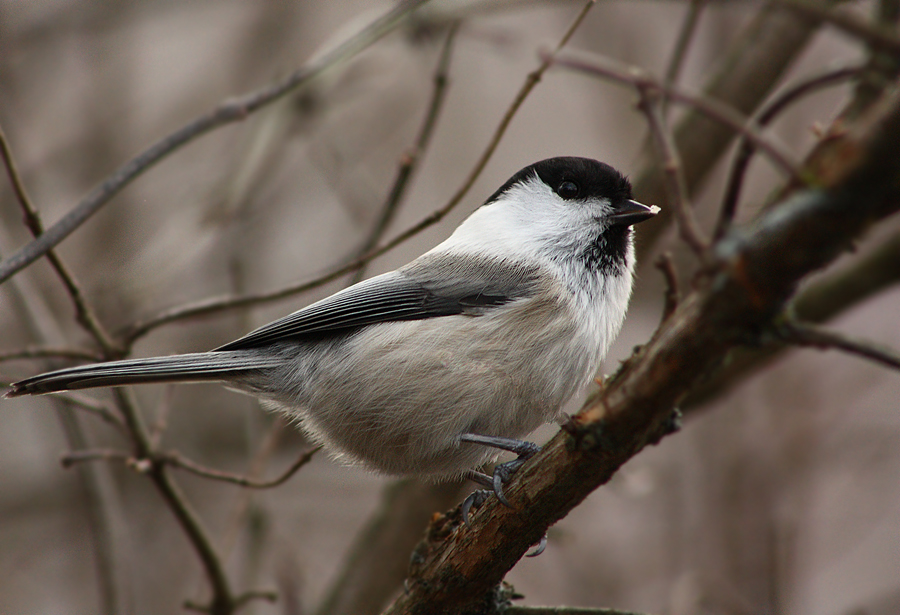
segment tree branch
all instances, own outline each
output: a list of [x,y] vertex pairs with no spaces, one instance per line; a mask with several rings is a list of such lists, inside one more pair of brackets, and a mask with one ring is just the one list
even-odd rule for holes
[[249,295],[211,298],[172,308],[146,320],[137,322],[128,327],[122,334],[126,344],[130,344],[157,327],[176,321],[279,300],[317,288],[356,270],[426,229],[439,222],[461,202],[488,163],[516,113],[553,62],[554,55],[565,46],[597,0],[588,0],[571,24],[552,53],[547,54],[538,67],[528,75],[501,119],[485,149],[463,182],[447,203],[381,246],[362,256],[332,270],[313,280],[270,292]]
[[900,369],[900,354],[888,348],[832,331],[822,327],[799,321],[793,318],[788,318],[778,322],[775,328],[777,335],[787,343],[802,346],[819,348],[824,350],[835,349],[854,354],[895,369]]
[[851,132],[859,155],[844,160],[845,168],[822,189],[806,190],[780,204],[745,231],[733,231],[714,248],[714,266],[697,277],[693,290],[645,346],[629,359],[601,392],[590,398],[566,430],[559,433],[521,469],[504,491],[515,508],[509,509],[491,499],[475,513],[471,528],[464,527],[459,511],[435,519],[415,553],[406,592],[397,599],[387,613],[464,613],[482,600],[546,530],[612,476],[623,463],[662,436],[672,411],[699,381],[721,365],[730,351],[744,344],[750,334],[764,329],[783,309],[804,277],[833,261],[873,223],[900,210],[900,158],[895,155],[900,133],[900,104],[895,98]]
[[[373,250],[381,239],[392,221],[421,159],[429,144],[445,101],[449,79],[449,71],[454,41],[460,25],[458,21],[449,28],[433,78],[433,86],[432,95],[423,122],[413,145],[403,156],[393,184],[375,225],[359,250],[356,258],[366,255]],[[352,284],[361,281],[365,275],[367,263],[363,263],[353,275]]]
[[352,57],[390,32],[410,13],[429,0],[400,0],[391,10],[361,31],[330,51],[312,60],[281,81],[251,93],[222,102],[211,111],[193,120],[155,143],[134,158],[122,165],[90,192],[71,210],[36,239],[0,263],[0,283],[41,257],[79,227],[128,184],[161,160],[184,145],[217,128],[244,119],[250,114],[280,98],[329,68]]

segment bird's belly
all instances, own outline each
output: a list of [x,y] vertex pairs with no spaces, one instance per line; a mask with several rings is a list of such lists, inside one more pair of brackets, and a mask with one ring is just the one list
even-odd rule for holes
[[[360,464],[387,474],[428,474],[439,476],[458,474],[495,456],[496,452],[479,445],[458,442],[462,433],[521,438],[558,415],[562,406],[593,374],[595,353],[574,351],[571,339],[553,335],[502,335],[463,316],[381,325],[348,340],[342,352],[330,352],[318,362],[300,408],[302,427],[344,461]],[[416,344],[408,344],[409,336],[415,336]],[[478,326],[477,332],[465,329]]]

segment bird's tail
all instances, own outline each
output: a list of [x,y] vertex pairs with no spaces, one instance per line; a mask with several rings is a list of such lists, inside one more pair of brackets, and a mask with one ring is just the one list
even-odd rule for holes
[[219,351],[116,361],[67,368],[28,378],[13,384],[4,396],[8,398],[26,395],[35,395],[77,389],[147,383],[217,381],[227,375],[275,366],[284,360],[273,357],[268,357],[244,350]]

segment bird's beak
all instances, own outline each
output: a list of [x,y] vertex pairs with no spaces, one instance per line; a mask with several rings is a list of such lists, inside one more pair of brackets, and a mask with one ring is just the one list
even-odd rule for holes
[[633,200],[627,200],[616,208],[615,212],[609,216],[610,222],[613,225],[629,226],[649,219],[656,215],[661,209],[656,206],[648,206]]

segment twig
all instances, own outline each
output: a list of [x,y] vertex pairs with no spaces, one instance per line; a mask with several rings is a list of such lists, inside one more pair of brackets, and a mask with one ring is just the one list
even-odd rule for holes
[[191,121],[155,143],[134,158],[122,165],[89,193],[71,210],[44,233],[0,264],[0,283],[41,257],[79,227],[123,188],[162,159],[189,142],[221,126],[245,119],[250,114],[280,98],[329,68],[357,54],[390,32],[410,13],[429,0],[400,0],[390,11],[332,50],[312,60],[281,81],[245,95],[222,102],[211,111]]
[[[201,562],[212,592],[210,611],[213,615],[232,615],[234,600],[223,563],[203,525],[193,509],[170,475],[165,463],[151,463],[147,472],[157,490],[161,495],[183,530]],[[122,388],[113,388],[113,394],[121,411],[133,443],[134,449],[133,458],[140,460],[152,460],[155,454],[150,437],[133,401],[130,391]]]
[[149,431],[149,437],[150,443],[154,450],[158,449],[161,443],[162,438],[168,426],[168,418],[172,408],[172,399],[176,388],[170,384],[164,387],[164,391],[156,412],[156,417]]
[[663,163],[663,168],[667,178],[667,186],[668,200],[675,213],[680,235],[697,256],[704,260],[709,247],[709,241],[704,236],[694,215],[693,208],[690,204],[688,192],[679,155],[671,135],[664,123],[660,109],[659,91],[644,81],[635,85],[640,97],[638,107],[644,114]]
[[127,435],[127,430],[124,424],[109,405],[101,402],[94,398],[74,392],[71,391],[54,395],[64,400],[72,406],[78,409],[98,417],[105,422],[111,425],[123,434]]
[[680,292],[678,275],[670,252],[664,252],[654,261],[654,266],[663,274],[666,284],[666,289],[664,295],[664,305],[661,319],[661,323],[666,321],[675,311],[680,301]]
[[[461,24],[455,21],[448,31],[433,78],[433,90],[426,114],[414,144],[403,156],[393,184],[375,225],[357,253],[357,257],[363,256],[375,248],[392,221],[423,155],[428,147],[446,98],[449,72],[454,40]],[[361,281],[365,275],[366,267],[365,263],[357,269],[352,278],[352,284]]]
[[321,447],[317,446],[305,451],[281,474],[275,478],[267,481],[260,481],[238,474],[208,468],[186,458],[177,452],[155,453],[147,457],[135,457],[132,453],[113,449],[100,449],[80,450],[63,454],[60,459],[61,464],[67,468],[77,463],[95,461],[121,461],[141,473],[148,473],[155,466],[162,464],[181,469],[201,477],[233,484],[252,489],[267,489],[279,486],[288,480],[302,467],[307,464]]
[[[114,345],[85,299],[81,290],[74,277],[55,252],[48,249],[45,254],[65,287],[76,310],[76,320],[93,338],[102,350],[106,358],[112,358],[121,352]],[[5,134],[0,127],[0,150],[6,170],[23,213],[23,220],[26,226],[34,237],[40,237],[44,231],[39,212],[32,204],[17,169],[13,155]]]
[[0,362],[25,359],[70,359],[94,362],[105,360],[101,355],[78,349],[61,347],[27,347],[22,349],[0,352]]
[[[754,122],[760,127],[766,126],[787,107],[802,97],[819,89],[835,85],[859,74],[864,69],[863,65],[830,70],[799,81],[787,87],[759,111]],[[756,149],[755,145],[742,136],[726,185],[725,195],[713,236],[714,241],[721,239],[730,227],[734,217],[745,174],[752,156]]]
[[509,607],[503,611],[504,615],[648,615],[643,613],[606,608],[564,607],[518,606],[514,605]]
[[[691,0],[679,32],[663,81],[666,87],[672,87],[677,81],[687,53],[688,48],[694,36],[699,19],[702,12],[709,0]],[[663,117],[667,117],[668,106],[666,97],[664,95],[660,104]]]
[[577,56],[569,54],[555,59],[554,63],[559,66],[617,82],[637,89],[644,88],[657,90],[672,101],[691,106],[699,112],[744,136],[757,147],[766,153],[773,163],[792,179],[805,186],[797,164],[785,149],[760,133],[756,126],[750,124],[742,113],[728,104],[699,94],[690,93],[674,86],[666,87],[647,71],[639,67],[623,65],[610,59],[598,55],[581,53]]
[[777,323],[775,329],[779,338],[796,345],[819,348],[824,350],[835,349],[859,356],[895,369],[900,369],[900,353],[874,343],[847,336],[813,324],[801,322],[788,317]]
[[205,467],[184,457],[176,452],[171,452],[159,455],[159,460],[174,467],[184,470],[201,477],[233,484],[253,489],[267,489],[281,485],[294,475],[299,469],[308,463],[316,452],[320,450],[322,446],[316,446],[305,451],[281,474],[275,478],[267,481],[260,481],[238,474],[226,472]]
[[[265,600],[271,603],[277,602],[278,598],[278,591],[270,590],[250,590],[234,598],[232,605],[234,610],[236,610],[253,600]],[[212,613],[211,606],[200,604],[190,600],[183,601],[183,607],[188,610],[205,613]]]
[[537,69],[530,73],[502,118],[487,146],[462,184],[446,204],[381,246],[354,260],[333,269],[313,280],[270,292],[236,297],[230,296],[206,299],[169,309],[149,319],[132,324],[121,334],[127,345],[160,326],[176,321],[279,300],[317,288],[354,271],[440,221],[462,201],[487,164],[516,113],[553,61],[554,55],[565,46],[596,1],[589,0],[566,31],[553,53],[547,54]]
[[863,40],[870,47],[896,55],[900,55],[900,40],[892,30],[870,24],[849,13],[834,10],[803,0],[774,0],[774,3],[803,17],[819,23],[827,23],[846,33]]

